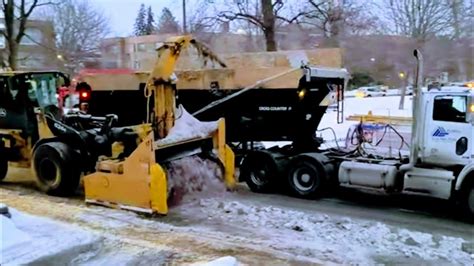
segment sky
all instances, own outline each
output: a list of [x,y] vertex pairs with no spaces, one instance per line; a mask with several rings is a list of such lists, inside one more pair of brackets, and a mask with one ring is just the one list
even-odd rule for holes
[[[181,24],[182,5],[180,0],[94,0],[89,3],[91,3],[101,9],[110,20],[111,36],[124,36],[131,35],[133,31],[133,25],[141,4],[145,4],[146,7],[151,6],[155,14],[155,19],[161,12],[164,7],[168,7]],[[187,0],[188,5],[192,5],[193,0]]]

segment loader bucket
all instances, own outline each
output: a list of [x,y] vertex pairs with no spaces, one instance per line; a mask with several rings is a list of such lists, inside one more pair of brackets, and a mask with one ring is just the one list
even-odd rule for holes
[[85,198],[87,203],[103,205],[109,207],[131,210],[137,212],[166,215],[168,211],[168,196],[169,191],[167,171],[163,167],[167,162],[195,154],[208,145],[215,154],[223,168],[223,181],[228,189],[232,189],[235,185],[234,170],[234,153],[225,142],[225,124],[224,119],[220,119],[217,124],[217,129],[207,136],[168,143],[162,145],[155,143],[153,131],[139,144],[137,148],[129,157],[122,161],[108,160],[98,162],[95,172],[84,177]]

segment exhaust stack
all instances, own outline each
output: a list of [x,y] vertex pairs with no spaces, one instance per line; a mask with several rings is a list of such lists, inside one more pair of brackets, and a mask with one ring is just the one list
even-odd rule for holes
[[408,171],[414,167],[418,159],[419,132],[418,126],[418,122],[421,116],[420,110],[421,102],[421,98],[423,78],[423,57],[421,52],[417,49],[414,50],[414,55],[417,61],[415,81],[415,85],[413,89],[412,114],[412,137],[411,141],[410,150],[409,163],[401,166],[400,170]]

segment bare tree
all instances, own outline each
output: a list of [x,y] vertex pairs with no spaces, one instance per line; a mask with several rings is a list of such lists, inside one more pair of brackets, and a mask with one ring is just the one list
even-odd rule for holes
[[472,36],[473,32],[474,8],[474,2],[465,0],[446,0],[449,6],[449,11],[452,17],[451,21],[452,31],[452,37],[455,39],[461,38],[467,36]]
[[350,0],[343,1],[325,0],[307,0],[309,13],[305,22],[307,24],[313,25],[321,30],[326,38],[335,38],[344,33],[356,34],[369,33],[373,31],[377,28],[377,18],[368,11],[371,9],[371,4],[368,2],[361,3],[360,1]]
[[444,0],[385,0],[381,7],[381,14],[385,14],[385,18],[389,25],[389,29],[396,34],[400,34],[412,37],[422,42],[426,41],[431,36],[444,34],[445,35],[452,33],[452,12],[450,12],[450,1]]
[[71,72],[78,68],[85,62],[98,54],[100,42],[109,32],[109,23],[107,17],[87,0],[63,0],[60,5],[54,5],[50,10],[54,24],[56,35],[56,42],[57,48],[63,60]]
[[18,1],[10,0],[2,0],[1,6],[3,14],[5,29],[0,32],[5,38],[7,46],[7,62],[5,62],[2,54],[1,63],[4,68],[6,64],[13,70],[17,70],[18,60],[18,52],[20,44],[25,34],[27,23],[34,10],[41,6],[48,5],[52,3],[51,1],[47,1],[33,0],[29,1],[23,0]]
[[225,7],[225,10],[221,10],[216,14],[217,21],[224,22],[242,21],[252,24],[262,31],[265,37],[266,47],[266,51],[277,51],[277,44],[275,38],[275,30],[278,23],[297,23],[308,13],[302,9],[294,13],[289,7],[288,1],[280,0],[237,0],[235,1],[226,1],[217,6]]

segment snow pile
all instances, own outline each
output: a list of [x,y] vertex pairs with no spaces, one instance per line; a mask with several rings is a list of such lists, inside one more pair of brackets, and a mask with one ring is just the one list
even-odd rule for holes
[[208,215],[208,219],[217,220],[242,227],[261,236],[257,238],[267,238],[268,245],[278,250],[294,253],[311,260],[315,258],[340,264],[355,263],[374,263],[383,258],[394,261],[414,261],[421,260],[435,262],[470,265],[474,262],[470,255],[462,250],[462,246],[465,241],[461,238],[436,235],[396,228],[378,222],[350,219],[318,214],[308,214],[303,212],[269,206],[262,207],[245,205],[234,201],[225,201],[221,198],[214,198],[210,199],[201,199],[198,204],[201,211]]
[[0,248],[0,265],[7,265],[29,264],[33,263],[44,264],[54,257],[55,261],[61,264],[61,261],[68,263],[70,259],[87,250],[93,245],[101,240],[100,238],[80,229],[43,218],[27,215],[10,208],[11,220],[0,214],[2,226]]
[[170,164],[167,168],[168,172],[168,185],[172,190],[169,205],[172,206],[176,205],[181,202],[184,196],[190,194],[190,193],[203,192],[199,194],[214,195],[217,193],[225,192],[226,188],[223,182],[224,177],[222,168],[215,162],[209,159],[204,159],[196,155],[197,156],[192,156],[173,161]]
[[28,242],[31,241],[31,237],[27,234],[16,227],[12,221],[12,220],[3,215],[0,215],[0,219],[1,227],[0,234],[1,238],[0,245],[0,262],[3,261],[2,254],[10,249],[15,249]]
[[227,257],[222,257],[212,261],[204,263],[197,263],[191,265],[193,266],[238,266],[239,264],[236,258],[231,256],[225,256]]
[[165,138],[159,140],[155,143],[159,146],[162,146],[190,139],[201,138],[207,137],[217,130],[218,126],[218,122],[202,122],[197,119],[187,112],[181,104],[176,112],[176,118],[174,126],[170,130],[168,134]]

